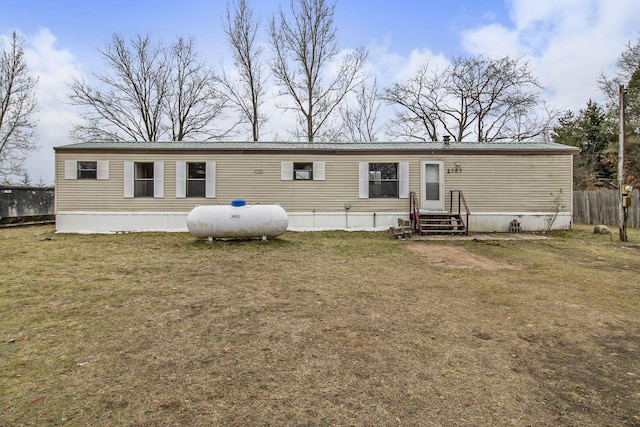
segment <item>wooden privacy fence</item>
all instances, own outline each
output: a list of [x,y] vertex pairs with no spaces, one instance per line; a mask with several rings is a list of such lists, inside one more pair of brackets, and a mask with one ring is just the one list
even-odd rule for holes
[[[613,189],[610,190],[575,191],[573,201],[574,210],[573,217],[574,223],[600,224],[609,225],[619,225],[619,199],[620,195],[619,190]],[[632,205],[628,208],[627,221],[627,227],[640,227],[640,193],[638,189],[634,189],[632,195]]]

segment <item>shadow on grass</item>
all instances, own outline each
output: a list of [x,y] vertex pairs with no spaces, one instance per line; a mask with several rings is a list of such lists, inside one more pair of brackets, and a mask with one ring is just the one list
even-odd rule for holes
[[294,243],[291,241],[279,238],[270,238],[266,240],[263,240],[259,238],[234,238],[214,239],[210,241],[207,239],[192,238],[187,244],[188,247],[203,250],[227,250],[231,248],[244,248],[248,249],[261,248],[267,248],[274,249],[288,247]]
[[285,248],[293,245],[311,242],[326,242],[333,241],[339,243],[360,242],[363,240],[373,240],[378,241],[385,240],[393,242],[393,236],[385,232],[369,232],[329,231],[319,231],[317,232],[287,232],[277,237],[264,240],[260,238],[220,238],[210,241],[206,238],[197,238],[189,236],[190,240],[188,244],[190,247],[197,248],[204,250],[213,250],[226,249],[234,247],[249,248]]

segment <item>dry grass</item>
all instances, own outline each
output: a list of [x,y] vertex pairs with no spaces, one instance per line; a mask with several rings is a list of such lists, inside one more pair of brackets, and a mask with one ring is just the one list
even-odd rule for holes
[[[609,241],[608,236],[593,235],[587,226],[540,241],[436,242],[395,241],[386,233],[287,233],[277,240],[204,243],[187,234],[58,235],[49,226],[0,230],[0,326],[0,425],[380,425],[551,426],[640,425],[640,246]],[[631,229],[630,241],[640,241],[640,230]]]

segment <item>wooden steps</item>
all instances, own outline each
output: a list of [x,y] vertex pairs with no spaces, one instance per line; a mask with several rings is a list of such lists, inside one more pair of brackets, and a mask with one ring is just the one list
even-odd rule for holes
[[[426,212],[419,209],[416,192],[410,192],[409,201],[409,221],[414,234],[418,235],[431,234],[463,234],[467,235],[469,231],[468,226],[470,212],[463,194],[461,190],[450,190],[449,203],[449,207],[448,211],[433,212]],[[397,237],[400,231],[399,229],[394,231]]]
[[467,229],[460,214],[443,212],[445,213],[421,213],[419,222],[420,234],[467,234]]

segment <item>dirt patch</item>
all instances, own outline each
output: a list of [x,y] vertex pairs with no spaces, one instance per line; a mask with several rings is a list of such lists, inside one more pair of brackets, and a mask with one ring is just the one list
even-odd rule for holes
[[415,243],[409,243],[406,248],[424,258],[429,266],[454,269],[478,269],[490,271],[494,271],[506,269],[517,269],[514,265],[502,262],[475,254],[465,248],[453,246]]

